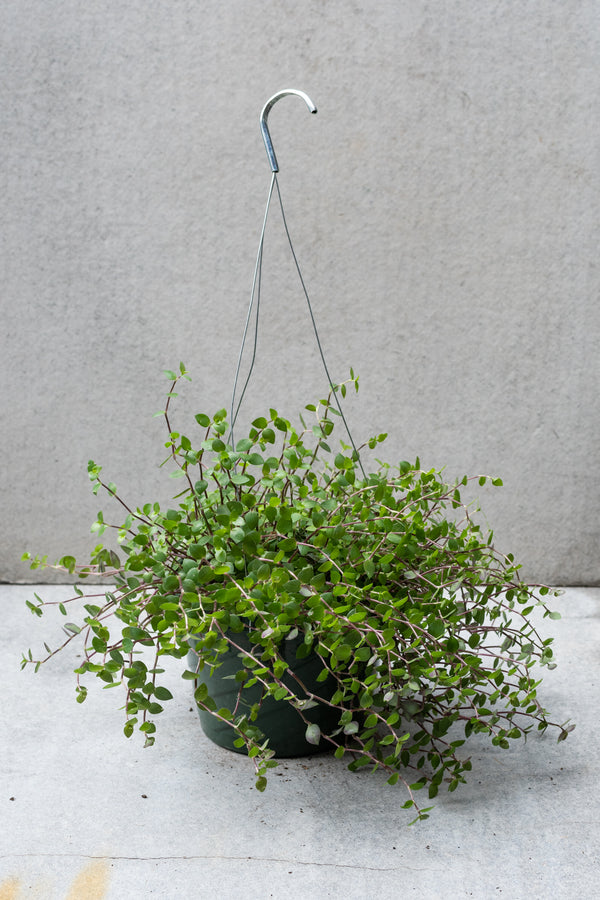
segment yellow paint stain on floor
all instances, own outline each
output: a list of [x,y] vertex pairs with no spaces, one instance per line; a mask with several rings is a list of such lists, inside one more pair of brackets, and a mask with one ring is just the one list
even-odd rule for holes
[[109,879],[109,867],[106,860],[95,860],[83,869],[75,879],[67,896],[66,900],[104,900],[107,892]]
[[[107,860],[95,860],[86,866],[75,878],[65,900],[104,900],[107,894],[109,879],[109,868]],[[9,878],[0,883],[0,900],[17,900],[21,895],[21,880],[17,878]]]
[[3,881],[0,885],[0,900],[15,900],[17,899],[20,886],[20,881],[16,878],[11,878]]

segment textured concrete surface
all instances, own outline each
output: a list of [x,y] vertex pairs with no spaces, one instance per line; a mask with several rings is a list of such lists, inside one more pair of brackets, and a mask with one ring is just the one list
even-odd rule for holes
[[[600,629],[600,589],[568,589],[556,605],[564,619],[543,624],[546,634],[555,634],[559,667],[546,675],[539,697],[560,722],[571,716],[578,726],[565,743],[534,736],[525,744],[503,752],[476,740],[471,744],[473,767],[469,783],[452,794],[439,795],[429,820],[409,828],[403,793],[375,775],[349,774],[343,763],[327,756],[282,761],[263,795],[255,791],[249,760],[211,745],[203,735],[190,703],[189,688],[176,666],[169,671],[174,699],[167,705],[154,748],[143,750],[137,737],[128,741],[121,735],[122,715],[116,693],[93,687],[84,706],[74,703],[73,659],[59,659],[37,674],[19,671],[20,650],[57,639],[57,620],[35,620],[24,606],[33,589],[28,586],[2,586],[0,592],[3,626],[0,639],[4,673],[0,736],[2,830],[0,840],[0,898],[40,897],[46,900],[143,900],[151,896],[163,900],[296,898],[356,900],[373,897],[488,898],[581,900],[596,896],[600,856],[600,762],[596,751]],[[70,596],[68,587],[41,587],[45,598],[59,600]]]
[[[160,471],[161,433],[152,413],[163,405],[161,370],[185,360],[195,378],[186,395],[191,413],[227,404],[247,305],[269,171],[257,119],[265,100],[284,86],[307,90],[320,110],[312,117],[296,97],[278,103],[269,117],[288,217],[333,377],[341,381],[351,365],[362,375],[362,392],[347,409],[357,440],[387,430],[389,461],[419,456],[427,466],[446,466],[452,475],[489,473],[503,477],[506,488],[482,499],[500,544],[524,561],[528,577],[553,583],[600,583],[598,462],[599,188],[600,11],[596,0],[381,3],[191,2],[23,0],[4,9],[0,58],[2,235],[2,457],[1,580],[18,581],[30,577],[18,560],[24,547],[51,554],[82,553],[99,504],[88,492],[86,461],[94,457],[135,503],[169,491]],[[274,405],[290,416],[324,390],[324,378],[280,223],[275,216],[266,236],[262,324],[257,367],[248,400],[248,417]]]

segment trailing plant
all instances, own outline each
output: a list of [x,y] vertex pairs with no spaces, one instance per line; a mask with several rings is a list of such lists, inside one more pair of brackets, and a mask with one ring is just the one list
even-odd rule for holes
[[[216,669],[231,649],[240,655],[235,708],[218,708],[205,683],[195,687],[196,704],[232,729],[237,743],[254,761],[257,788],[264,791],[268,771],[277,764],[259,726],[260,701],[246,708],[240,701],[251,687],[261,685],[263,695],[291,705],[305,722],[307,742],[350,759],[349,769],[383,770],[390,784],[401,783],[409,793],[404,806],[426,819],[429,810],[416,799],[421,788],[433,799],[443,785],[453,792],[472,768],[461,749],[470,735],[483,734],[503,749],[533,729],[556,728],[561,742],[575,726],[551,722],[539,701],[535,663],[554,668],[552,638],[542,637],[530,615],[540,606],[544,617],[559,618],[546,604],[548,587],[523,584],[513,557],[499,554],[460,495],[470,478],[447,484],[439,471],[404,461],[395,466],[381,463],[365,477],[356,451],[342,442],[332,449],[336,410],[334,393],[359,384],[355,375],[305,410],[313,420],[295,427],[274,410],[254,420],[246,436],[231,446],[226,411],[196,415],[197,436],[189,437],[172,429],[170,408],[179,381],[190,379],[182,363],[178,373],[167,372],[172,382],[164,412],[169,459],[182,486],[171,509],[152,502],[136,508],[126,503],[92,460],[88,467],[94,492],[105,491],[120,504],[125,520],[110,526],[101,511],[91,529],[100,536],[109,528],[117,530],[120,554],[99,544],[84,567],[67,555],[58,565],[82,579],[94,575],[112,582],[94,593],[75,586],[72,601],[85,598],[81,620],[66,623],[63,645],[36,660],[29,650],[22,662],[37,667],[76,641],[83,643],[83,661],[77,667],[77,701],[87,698],[86,676],[91,672],[109,687],[124,686],[127,737],[139,728],[149,745],[155,741],[156,718],[172,695],[161,681],[163,657],[185,658],[192,641],[199,664],[182,672],[192,682],[203,668]],[[297,657],[317,654],[323,691],[308,691],[281,654],[286,641],[300,638]],[[335,710],[335,727],[323,733],[307,714],[316,703]],[[37,616],[51,604],[37,596],[28,605]],[[372,450],[386,438],[383,434],[366,442]],[[33,568],[48,562],[25,555]],[[66,617],[68,602],[58,604]]]

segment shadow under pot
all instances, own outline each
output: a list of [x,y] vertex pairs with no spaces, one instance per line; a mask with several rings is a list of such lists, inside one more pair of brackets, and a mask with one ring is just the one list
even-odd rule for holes
[[[269,745],[277,758],[300,757],[329,750],[329,744],[323,741],[318,745],[310,744],[305,737],[307,725],[298,711],[288,702],[267,696],[262,699],[257,718],[253,723],[269,740]],[[205,666],[196,676],[195,687],[205,684],[218,709],[225,707],[233,711],[238,703],[238,713],[248,711],[263,698],[263,687],[258,683],[242,690],[239,697],[240,683],[233,677],[243,666],[237,649],[231,648],[220,656],[221,665],[215,669]],[[322,663],[314,652],[299,660],[296,655],[298,649],[303,643],[303,635],[284,642],[278,647],[281,656],[310,692],[317,694],[325,699],[330,699],[336,691],[336,681],[330,677],[325,682],[317,682],[317,676],[322,672]],[[238,736],[231,727],[198,706],[198,710],[201,726],[207,737],[219,746],[241,754],[246,754],[246,747],[238,748],[233,745]],[[320,704],[302,712],[309,723],[317,724],[323,734],[333,731],[339,726],[340,710]],[[287,671],[282,678],[282,683],[293,690],[300,699],[308,699],[307,695]],[[250,651],[255,647],[244,633],[231,633],[231,638],[244,650]],[[196,642],[190,639],[191,648],[188,654],[188,666],[191,671],[197,671],[198,657],[193,648]]]

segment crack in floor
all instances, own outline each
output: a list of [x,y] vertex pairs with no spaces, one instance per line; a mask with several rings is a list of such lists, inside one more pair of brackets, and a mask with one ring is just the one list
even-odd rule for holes
[[0,859],[39,858],[65,858],[116,861],[192,861],[196,860],[215,861],[254,861],[262,863],[279,863],[288,865],[311,866],[330,868],[350,869],[360,871],[385,872],[393,872],[403,870],[419,872],[436,870],[431,867],[416,867],[402,864],[384,867],[328,862],[307,861],[298,859],[227,855],[151,856],[122,856],[69,853],[16,853],[0,855]]

